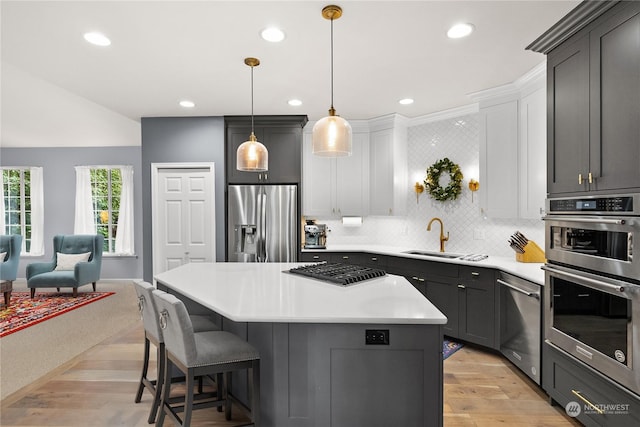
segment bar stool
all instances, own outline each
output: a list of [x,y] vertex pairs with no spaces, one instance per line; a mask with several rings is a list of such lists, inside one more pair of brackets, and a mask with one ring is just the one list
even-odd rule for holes
[[[260,409],[260,357],[258,352],[252,345],[231,333],[223,331],[214,331],[194,333],[194,328],[183,303],[176,296],[153,290],[153,295],[159,314],[159,322],[165,342],[166,361],[164,375],[165,385],[162,390],[162,404],[156,426],[163,426],[165,414],[177,425],[190,426],[192,410],[224,405],[226,419],[231,420],[231,402],[237,403],[251,419],[251,423],[246,425],[258,426]],[[194,402],[193,388],[195,376],[217,375],[223,372],[225,378],[221,396],[214,401]],[[249,369],[251,381],[249,385],[250,409],[232,395],[230,391],[231,371]],[[173,365],[186,375],[186,393],[183,406],[172,406],[169,398],[171,391],[170,375]],[[179,419],[178,412],[184,412],[184,419]]]
[[[158,323],[158,312],[151,292],[157,289],[148,282],[142,281],[135,281],[134,284],[138,298],[138,305],[143,321],[145,331],[144,354],[143,366],[140,381],[135,400],[136,404],[140,402],[145,387],[150,391],[153,396],[153,402],[148,420],[150,424],[155,421],[158,408],[160,403],[161,393],[164,378],[163,375],[165,363],[164,341],[162,333]],[[195,331],[204,331],[219,330],[218,326],[207,316],[201,315],[190,315],[191,320]],[[157,354],[157,380],[151,380],[147,377],[150,360],[150,343],[153,343],[156,348]],[[199,385],[199,391],[202,392],[202,381],[200,378]]]

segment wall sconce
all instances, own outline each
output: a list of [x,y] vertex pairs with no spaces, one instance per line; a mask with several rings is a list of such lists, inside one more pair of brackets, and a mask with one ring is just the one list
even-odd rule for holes
[[420,194],[424,192],[425,188],[424,185],[419,182],[416,182],[414,186],[414,190],[416,194],[416,199],[417,203],[419,202],[419,198]]
[[478,181],[472,178],[472,179],[469,180],[468,187],[472,193],[472,204],[473,202],[473,194],[477,191],[478,191],[480,185]]

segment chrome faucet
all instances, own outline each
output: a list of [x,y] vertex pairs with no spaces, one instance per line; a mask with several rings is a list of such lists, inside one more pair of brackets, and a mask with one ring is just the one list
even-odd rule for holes
[[445,252],[445,241],[449,241],[449,232],[447,232],[446,238],[443,232],[444,227],[443,223],[441,219],[437,217],[433,217],[430,221],[427,227],[427,231],[431,231],[431,226],[434,221],[435,221],[439,222],[440,226],[440,252]]

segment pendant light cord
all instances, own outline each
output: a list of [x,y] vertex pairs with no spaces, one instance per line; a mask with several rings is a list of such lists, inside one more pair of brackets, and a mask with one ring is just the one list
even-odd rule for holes
[[251,129],[252,135],[254,132],[254,97],[253,80],[253,76],[254,66],[251,66]]
[[331,50],[330,48],[331,58],[330,64],[331,70],[331,110],[334,110],[334,104],[333,106],[334,97],[333,99],[334,89],[334,54],[333,50],[334,46],[333,35],[333,23],[334,19],[332,17],[330,21],[331,23],[331,35],[330,39],[331,43]]

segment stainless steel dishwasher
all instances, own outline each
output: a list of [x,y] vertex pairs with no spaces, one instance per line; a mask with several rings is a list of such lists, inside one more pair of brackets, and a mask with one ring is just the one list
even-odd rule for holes
[[500,352],[536,383],[540,385],[541,343],[542,318],[541,303],[542,293],[539,285],[507,273],[500,272],[497,281],[499,285],[500,311],[500,333],[499,337],[500,343]]

